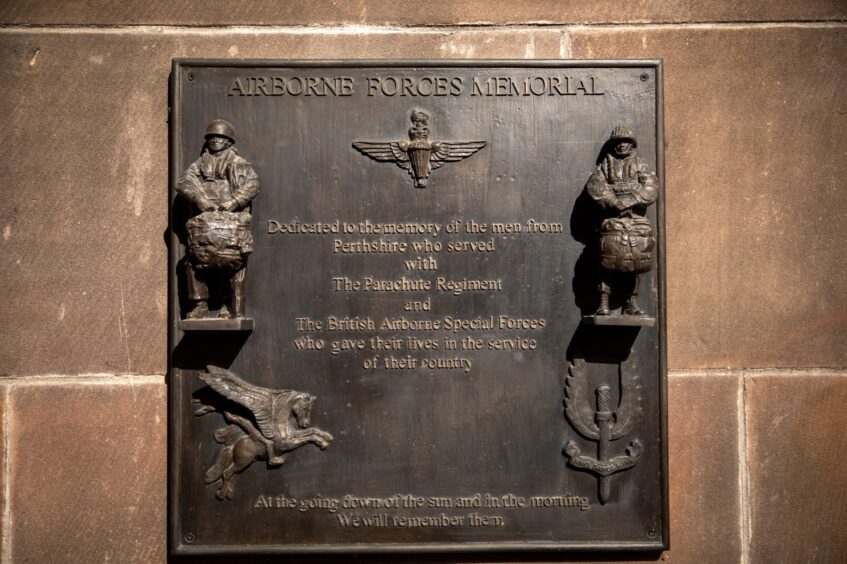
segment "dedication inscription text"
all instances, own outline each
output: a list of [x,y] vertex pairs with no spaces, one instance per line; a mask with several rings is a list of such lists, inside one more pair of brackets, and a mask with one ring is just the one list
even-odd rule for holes
[[[326,289],[332,292],[369,293],[396,293],[404,296],[397,314],[380,318],[331,315],[316,319],[305,313],[294,317],[297,335],[293,342],[295,349],[303,351],[321,351],[333,355],[367,353],[361,360],[361,369],[410,370],[424,369],[472,371],[474,351],[534,351],[538,345],[535,335],[547,326],[547,319],[515,317],[498,311],[467,318],[451,315],[437,316],[432,311],[432,296],[417,299],[421,292],[457,297],[469,292],[494,293],[504,291],[504,275],[508,284],[508,273],[497,273],[491,278],[452,278],[438,273],[441,254],[461,254],[465,260],[483,259],[498,252],[498,245],[515,245],[517,236],[564,236],[564,224],[541,222],[531,219],[520,222],[495,222],[490,224],[472,219],[457,218],[445,223],[376,223],[369,220],[354,222],[336,220],[306,224],[293,220],[286,221],[268,220],[267,233],[293,236],[313,235],[325,238],[326,253],[349,255],[367,263],[367,257],[375,255],[396,255],[397,270],[403,272],[399,277],[387,279],[370,275],[354,279],[338,272],[327,272]],[[394,235],[412,235],[408,242],[382,238]],[[481,240],[466,240],[466,236],[481,234],[489,238]],[[337,335],[356,333],[354,338]]]

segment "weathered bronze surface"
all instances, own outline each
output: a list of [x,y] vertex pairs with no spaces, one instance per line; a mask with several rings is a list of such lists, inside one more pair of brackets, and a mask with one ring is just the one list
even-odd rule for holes
[[657,61],[300,62],[175,60],[172,76],[171,140],[170,543],[177,554],[296,552],[555,550],[660,550],[668,545],[665,384],[661,67]]

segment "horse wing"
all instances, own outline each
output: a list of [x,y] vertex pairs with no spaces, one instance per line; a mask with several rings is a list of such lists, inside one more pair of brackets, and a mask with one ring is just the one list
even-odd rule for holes
[[276,432],[274,423],[273,402],[274,391],[250,384],[232,372],[226,369],[210,365],[206,367],[209,373],[198,375],[202,380],[218,393],[250,410],[254,417],[263,436],[269,439],[275,438]]

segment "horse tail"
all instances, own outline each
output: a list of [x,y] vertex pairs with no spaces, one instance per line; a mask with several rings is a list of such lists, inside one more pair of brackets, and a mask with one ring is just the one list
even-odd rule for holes
[[234,445],[241,437],[246,436],[245,432],[237,425],[229,425],[229,426],[215,430],[214,435],[216,442],[230,446]]
[[232,464],[233,460],[233,445],[227,445],[219,451],[214,464],[205,472],[205,483],[210,484],[222,478],[224,470]]

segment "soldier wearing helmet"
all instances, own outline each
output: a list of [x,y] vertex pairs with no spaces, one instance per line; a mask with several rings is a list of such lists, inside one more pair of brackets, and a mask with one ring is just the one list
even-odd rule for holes
[[192,204],[191,218],[187,225],[196,220],[216,221],[223,224],[237,222],[247,226],[247,233],[241,237],[242,256],[240,261],[230,261],[229,268],[222,266],[222,261],[205,261],[189,256],[186,261],[188,299],[192,302],[192,308],[186,317],[190,319],[206,318],[209,313],[209,299],[208,278],[214,276],[227,278],[227,294],[219,314],[219,318],[244,317],[246,256],[252,249],[252,238],[249,233],[251,202],[258,193],[259,183],[257,174],[248,162],[238,154],[233,147],[236,135],[232,124],[222,119],[215,119],[208,124],[201,156],[187,169],[177,183],[176,191]]
[[638,286],[638,274],[649,271],[652,265],[652,251],[655,241],[650,221],[645,216],[647,207],[654,203],[658,196],[658,178],[636,154],[637,140],[631,129],[621,124],[614,128],[606,145],[607,149],[602,156],[586,187],[587,193],[607,214],[600,227],[600,303],[594,315],[610,315],[609,299],[614,281],[620,281],[624,287],[622,293],[627,296],[621,312],[626,315],[644,315],[636,301]]

